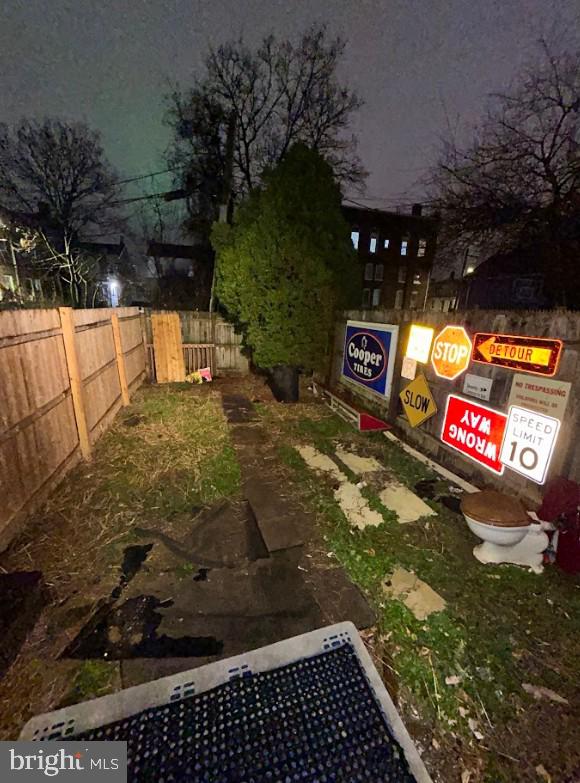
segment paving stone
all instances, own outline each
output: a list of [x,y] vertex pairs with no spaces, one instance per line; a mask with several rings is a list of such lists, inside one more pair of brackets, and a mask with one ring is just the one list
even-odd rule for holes
[[259,418],[252,403],[249,398],[239,394],[224,394],[222,397],[222,406],[228,422],[234,424],[247,423],[257,421]]
[[399,523],[404,524],[413,522],[423,517],[436,515],[436,512],[419,497],[406,487],[398,482],[391,482],[380,493],[379,498],[384,507],[395,512],[397,515]]
[[425,582],[417,577],[414,573],[402,568],[397,567],[391,576],[387,578],[383,584],[385,594],[401,600],[418,620],[424,620],[432,614],[444,610],[446,606],[446,601]]
[[299,514],[290,503],[279,495],[279,486],[272,482],[267,482],[253,475],[244,482],[244,493],[255,517],[256,522],[268,551],[272,552],[302,545],[304,541],[297,518]]

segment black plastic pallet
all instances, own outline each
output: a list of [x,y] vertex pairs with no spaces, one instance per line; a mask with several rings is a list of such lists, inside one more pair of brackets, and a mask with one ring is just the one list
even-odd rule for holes
[[403,751],[390,732],[353,648],[348,644],[336,649],[277,668],[232,680],[212,689],[173,703],[147,709],[129,717],[68,737],[77,740],[124,740],[128,742],[129,781],[215,783],[416,783]]

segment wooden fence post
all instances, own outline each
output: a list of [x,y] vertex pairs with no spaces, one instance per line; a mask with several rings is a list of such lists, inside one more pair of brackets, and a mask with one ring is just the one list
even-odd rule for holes
[[85,460],[90,461],[92,451],[89,432],[87,423],[82,380],[79,367],[75,337],[75,328],[72,307],[60,307],[59,312],[69,380],[74,411],[79,439],[79,444],[82,456]]
[[126,370],[123,350],[122,345],[120,326],[118,315],[117,313],[111,313],[111,321],[116,357],[118,371],[120,384],[122,403],[124,407],[130,405],[130,399],[127,381]]

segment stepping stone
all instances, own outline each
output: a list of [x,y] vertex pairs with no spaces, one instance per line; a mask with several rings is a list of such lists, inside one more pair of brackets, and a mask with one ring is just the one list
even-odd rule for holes
[[379,512],[372,510],[358,487],[350,482],[346,481],[335,491],[334,496],[350,524],[361,530],[369,526],[378,526],[384,522],[383,516]]
[[384,467],[373,457],[364,457],[352,452],[347,451],[341,447],[338,447],[335,453],[339,460],[356,475],[361,475],[383,471]]
[[304,543],[299,527],[296,510],[284,498],[280,497],[278,484],[267,482],[256,476],[252,476],[245,481],[244,488],[245,496],[250,506],[267,549],[270,553],[302,545]]
[[415,616],[420,621],[427,619],[431,614],[443,611],[446,607],[446,601],[426,583],[417,577],[414,573],[402,568],[397,567],[391,576],[386,579],[383,584],[383,590],[386,595],[401,600],[405,605]]
[[224,394],[222,397],[222,406],[228,423],[236,424],[249,423],[259,420],[252,403],[249,399],[243,395],[235,394]]
[[347,476],[342,472],[337,464],[328,456],[320,452],[313,447],[306,445],[296,447],[302,458],[310,468],[316,472],[325,474],[341,482],[348,481]]
[[405,486],[397,482],[393,482],[386,486],[379,495],[379,499],[384,507],[396,513],[398,518],[399,523],[404,524],[415,521],[423,517],[436,515],[436,512],[421,499]]

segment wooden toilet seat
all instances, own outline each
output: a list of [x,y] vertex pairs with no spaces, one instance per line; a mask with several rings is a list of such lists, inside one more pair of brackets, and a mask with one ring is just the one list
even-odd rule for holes
[[465,494],[461,501],[460,507],[463,514],[480,523],[498,527],[523,527],[531,524],[531,519],[528,515],[522,503],[516,498],[494,490],[485,490],[478,492]]

